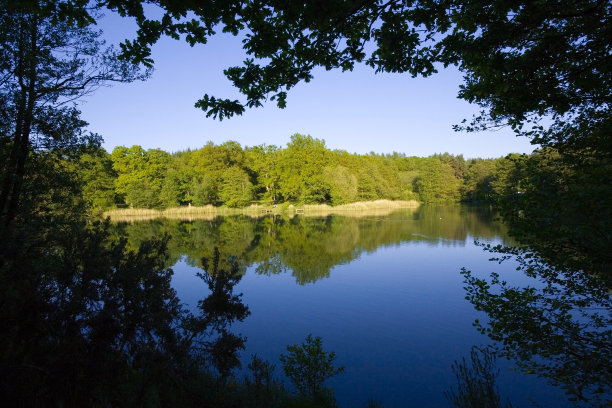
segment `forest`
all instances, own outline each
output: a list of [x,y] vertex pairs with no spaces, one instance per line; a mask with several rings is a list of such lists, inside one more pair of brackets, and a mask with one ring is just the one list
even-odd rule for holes
[[110,154],[101,148],[93,148],[83,152],[72,166],[76,179],[80,180],[84,197],[92,213],[99,213],[110,208],[147,208],[158,209],[182,206],[212,206],[244,207],[256,203],[270,205],[285,203],[342,205],[349,203],[382,199],[395,200],[415,200],[428,203],[459,202],[478,202],[492,205],[503,196],[520,194],[524,176],[521,172],[527,162],[544,163],[544,157],[555,157],[553,149],[538,151],[530,155],[512,154],[496,159],[464,159],[462,155],[438,154],[424,158],[407,156],[403,153],[360,155],[326,148],[325,141],[295,133],[285,148],[264,145],[244,148],[234,141],[216,145],[210,142],[200,149],[170,153],[157,149],[146,150],[139,146],[117,147]]

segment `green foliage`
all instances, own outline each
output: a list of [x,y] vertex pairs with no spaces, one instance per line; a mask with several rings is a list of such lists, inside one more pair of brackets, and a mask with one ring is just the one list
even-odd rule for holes
[[494,176],[490,182],[494,197],[495,200],[500,202],[506,197],[512,197],[522,193],[520,185],[520,171],[517,171],[521,164],[527,157],[527,155],[511,154],[503,158],[496,160]]
[[130,148],[120,146],[115,148],[112,153],[113,168],[117,173],[117,178],[115,181],[116,193],[124,197],[126,204],[139,208],[158,208],[162,206],[162,200],[160,196],[170,157],[169,153],[156,149],[150,149],[146,151],[139,146],[135,145]]
[[[360,201],[384,199],[413,199],[428,202],[447,202],[460,200],[459,188],[462,180],[457,178],[457,166],[461,170],[465,164],[461,156],[439,155],[428,158],[397,156],[347,154],[343,151],[329,151],[324,141],[296,134],[284,150],[273,146],[257,146],[244,149],[236,142],[228,142],[221,145],[207,144],[200,149],[171,155],[157,150],[146,151],[139,146],[117,147],[113,153],[113,168],[117,175],[114,184],[115,195],[132,207],[147,208],[174,207],[184,205],[222,205],[230,207],[244,207],[255,201],[275,203],[289,202],[298,203],[323,203],[337,205]],[[91,189],[99,188],[100,183],[92,179]],[[464,196],[473,199],[479,196],[475,193]]]
[[218,201],[218,194],[217,185],[211,177],[207,175],[203,175],[199,180],[197,178],[193,180],[191,187],[193,191],[193,198],[192,202],[194,205],[201,206],[211,204],[215,205]]
[[307,136],[296,134],[291,137],[291,141],[283,151],[279,159],[279,171],[282,176],[279,186],[279,192],[285,200],[294,202],[315,203],[325,202],[329,192],[329,185],[320,172],[327,163],[328,151],[325,147],[324,141]]
[[195,171],[191,168],[180,163],[179,159],[170,160],[168,168],[160,194],[160,197],[164,207],[173,207],[191,204],[194,198],[194,181],[197,176]]
[[0,249],[0,287],[4,301],[0,319],[3,327],[9,328],[2,337],[2,351],[0,355],[2,394],[6,401],[18,401],[26,405],[55,404],[98,405],[115,397],[122,398],[118,391],[127,384],[122,380],[137,374],[138,365],[151,357],[151,370],[143,370],[140,375],[143,379],[169,361],[158,357],[166,350],[168,358],[180,358],[164,347],[179,340],[181,334],[165,331],[180,319],[178,300],[170,287],[171,272],[167,269],[165,251],[166,238],[143,244],[138,251],[127,251],[126,241],[110,237],[108,224],[99,222],[87,223],[83,216],[84,207],[78,199],[78,180],[63,166],[63,161],[49,152],[32,158],[23,192],[26,205],[22,205],[15,226],[5,229]]
[[113,207],[116,202],[116,198],[113,181],[116,175],[112,167],[112,161],[110,156],[105,150],[100,148],[80,155],[77,172],[83,184],[83,188],[82,192],[83,198],[94,212],[99,212]]
[[313,338],[310,334],[306,337],[304,344],[287,346],[288,355],[281,354],[280,359],[283,365],[283,370],[287,376],[297,388],[301,394],[316,397],[322,395],[325,391],[323,384],[326,380],[342,372],[344,367],[334,367],[333,362],[335,356],[335,352],[326,352],[323,350],[321,338],[317,337]]
[[493,187],[492,183],[496,178],[495,174],[496,166],[496,161],[492,160],[474,160],[468,167],[465,178],[461,187],[461,193],[464,200],[468,201],[491,202],[493,199]]
[[172,275],[167,249],[168,236],[161,234],[158,239],[143,240],[133,250],[126,239],[114,236],[107,222],[87,222],[72,187],[78,188],[78,179],[67,185],[71,173],[53,168],[59,159],[29,161],[40,170],[34,180],[26,179],[25,197],[33,200],[33,207],[22,207],[17,226],[5,231],[5,239],[0,244],[0,289],[3,301],[0,322],[7,329],[0,340],[0,391],[7,402],[18,401],[21,405],[124,406],[201,406],[203,401],[214,402],[218,392],[226,393],[209,370],[214,367],[223,377],[237,362],[236,354],[245,340],[227,331],[231,322],[245,318],[249,311],[232,292],[239,275],[234,273],[230,279],[215,267],[201,275],[211,291],[207,297],[204,292],[199,315],[192,315],[183,308],[170,284]]
[[251,148],[246,148],[246,154],[248,163],[248,167],[252,174],[256,174],[255,194],[264,201],[275,203],[281,198],[278,191],[280,179],[278,164],[279,161],[280,151],[276,146],[256,146]]
[[[518,248],[495,247],[489,250],[498,254],[499,261],[511,258],[517,259],[520,265],[517,269],[539,282],[525,287],[514,287],[496,273],[489,279],[477,278],[464,269],[467,297],[477,309],[487,313],[490,322],[475,322],[478,329],[503,345],[501,354],[516,361],[523,371],[541,376],[565,389],[570,399],[580,406],[608,406],[610,402],[610,371],[600,364],[612,350],[610,282],[610,268],[612,244],[609,196],[612,184],[608,149],[599,140],[597,127],[584,130],[580,143],[560,146],[560,150],[547,147],[530,155],[511,155],[496,161],[495,167],[485,179],[489,186],[480,190],[489,191],[508,226],[510,234],[523,245]],[[583,145],[586,139],[589,145],[594,139],[600,150],[594,150]]]
[[453,170],[454,175],[456,179],[461,179],[465,178],[468,167],[462,155],[455,156],[448,153],[442,154],[436,154],[432,156],[439,159],[443,163],[448,164]]
[[[608,2],[598,0],[543,2],[490,2],[478,0],[427,1],[423,2],[373,1],[358,7],[341,0],[331,0],[324,3],[262,2],[244,4],[230,1],[206,8],[194,8],[189,2],[161,3],[161,20],[148,19],[140,1],[125,0],[106,4],[107,8],[135,18],[141,28],[136,39],[123,44],[124,57],[138,63],[151,64],[149,47],[163,35],[178,37],[183,33],[188,43],[205,42],[217,25],[237,36],[248,31],[243,46],[252,57],[242,66],[226,69],[225,74],[246,97],[246,101],[234,101],[206,96],[196,104],[210,115],[224,117],[242,113],[246,107],[259,107],[267,100],[276,100],[279,107],[285,107],[289,90],[302,81],[309,82],[315,68],[351,70],[356,63],[364,62],[376,70],[426,76],[436,73],[436,64],[457,66],[465,76],[458,97],[480,106],[484,111],[469,123],[456,128],[471,131],[508,125],[537,144],[557,149],[573,175],[572,185],[603,175],[603,182],[581,198],[581,192],[571,195],[576,203],[585,204],[594,216],[583,219],[590,230],[598,229],[604,245],[595,246],[599,252],[609,253],[609,222],[599,223],[593,219],[611,213],[610,208],[600,204],[608,201],[610,185],[605,164],[610,162],[611,145],[609,136],[612,77],[609,37],[612,8]],[[378,178],[376,169],[342,163],[357,179],[359,200],[400,197],[416,191],[425,202],[456,200],[458,187],[445,167],[440,171],[427,167],[414,178],[414,189],[395,191],[389,177]],[[265,199],[299,202],[330,202],[331,185],[311,170],[309,163],[299,161],[299,151],[311,149],[301,142],[289,146],[293,152],[278,163],[283,183],[251,183],[272,192]],[[464,199],[481,199],[495,195],[497,204],[521,190],[510,177],[516,178],[511,164],[501,162],[492,178],[474,169],[464,190]],[[95,19],[82,4],[67,0],[62,7],[49,7],[44,11],[60,21],[62,17],[90,25]],[[558,230],[545,228],[572,218],[569,211],[558,217],[541,216],[533,212],[523,219],[548,220],[538,224],[542,237],[568,236],[569,227]],[[467,173],[462,156],[438,155],[441,164],[449,166],[454,179],[461,179]],[[569,241],[579,242],[589,234],[581,235],[549,245],[561,249]],[[570,194],[555,192],[553,202],[570,204]],[[546,201],[534,193],[531,208],[541,208]],[[561,170],[555,174],[556,181],[568,181]],[[201,19],[193,21],[181,18],[190,12]],[[589,172],[589,162],[597,162],[596,171]],[[584,169],[590,175],[578,181]],[[321,169],[330,163],[315,163]],[[587,247],[589,255],[597,252]]]
[[330,189],[329,193],[330,197],[330,203],[336,205],[350,203],[356,201],[357,193],[357,178],[345,167],[339,165],[335,167],[325,167],[323,171],[323,175],[330,185]]
[[229,207],[244,207],[251,203],[253,196],[253,187],[246,172],[238,167],[230,167],[223,172],[221,176],[222,184],[219,191],[219,197],[223,203]]
[[[183,255],[187,264],[202,268],[201,258],[213,258],[215,246],[219,249],[222,268],[230,269],[231,265],[223,260],[233,254],[240,262],[241,272],[245,271],[247,266],[254,266],[256,273],[268,275],[289,271],[299,285],[304,285],[328,277],[333,267],[354,260],[366,251],[373,251],[383,245],[393,245],[408,241],[453,240],[463,241],[471,237],[493,238],[507,233],[506,227],[500,222],[493,221],[494,213],[490,208],[447,206],[422,206],[415,210],[393,212],[387,216],[390,222],[379,222],[380,216],[348,217],[344,216],[312,217],[263,216],[257,219],[246,216],[227,216],[189,222],[176,220],[158,219],[145,222],[136,222],[116,225],[121,234],[126,237],[130,248],[137,248],[142,241],[167,234],[173,236],[168,244],[171,262],[177,262]],[[405,222],[407,219],[419,220],[414,222]]]
[[[244,65],[227,69],[226,75],[247,99],[242,101],[217,98],[206,95],[196,104],[210,115],[221,118],[243,113],[246,107],[257,107],[267,100],[275,100],[279,107],[286,107],[288,91],[301,81],[309,82],[315,68],[350,70],[358,63],[364,62],[379,72],[400,72],[415,76],[428,76],[436,72],[436,64],[457,65],[466,77],[458,96],[489,111],[467,127],[471,129],[508,122],[520,130],[523,119],[550,114],[561,122],[577,115],[593,118],[599,108],[610,104],[609,42],[607,41],[611,9],[607,2],[592,0],[577,3],[571,0],[552,2],[508,2],[492,4],[481,0],[462,0],[424,2],[373,1],[358,7],[340,0],[308,4],[266,1],[246,4],[230,1],[203,9],[192,6],[189,2],[163,3],[160,21],[147,19],[140,1],[126,0],[107,4],[108,8],[136,18],[141,29],[135,41],[126,41],[122,46],[126,59],[151,65],[150,46],[163,34],[177,37],[182,33],[190,44],[197,42],[205,43],[217,25],[237,36],[245,28],[250,34],[243,40],[245,49],[253,58],[246,60]],[[73,14],[91,18],[81,5]],[[201,20],[188,20],[180,18],[191,13]],[[546,138],[546,133],[535,130],[539,137]]]
[[246,339],[230,332],[229,328],[230,324],[236,321],[243,321],[250,313],[248,307],[241,302],[242,294],[237,295],[233,294],[233,289],[243,276],[239,272],[239,267],[235,259],[230,259],[230,270],[224,270],[219,268],[220,254],[217,248],[215,247],[211,266],[208,259],[201,259],[205,272],[197,274],[207,285],[211,293],[204,299],[198,302],[198,308],[201,316],[191,318],[188,326],[190,331],[194,333],[205,333],[212,328],[216,333],[215,339],[207,341],[200,340],[198,347],[208,354],[212,364],[223,379],[227,378],[231,373],[233,369],[241,365],[238,356],[238,350],[243,349]]
[[253,354],[251,361],[248,365],[252,378],[246,377],[244,381],[245,391],[244,400],[241,406],[252,408],[277,408],[287,406],[289,396],[282,383],[274,379],[274,374],[275,366],[261,359],[257,356]]
[[422,201],[430,203],[438,203],[448,201],[457,201],[459,198],[459,182],[455,177],[453,168],[449,164],[440,162],[438,158],[431,158],[425,162],[425,166],[422,173],[415,181],[415,187]]
[[[197,174],[184,177],[166,170],[170,158],[161,151],[120,151],[112,162],[117,175],[116,192],[128,205],[152,207],[188,202],[194,189],[193,199],[217,204],[245,202],[245,173],[258,194],[275,201],[329,202],[353,192],[351,175],[357,179],[357,199],[394,198],[416,191],[425,202],[456,200],[462,175],[466,174],[465,197],[493,197],[518,240],[532,248],[537,264],[525,266],[528,273],[541,273],[549,282],[543,291],[511,288],[493,275],[492,280],[504,296],[488,292],[488,283],[466,276],[472,302],[491,316],[491,336],[504,343],[507,354],[521,360],[525,367],[566,385],[574,399],[596,401],[610,394],[606,360],[610,354],[607,317],[589,309],[595,303],[609,310],[610,219],[611,107],[610,32],[612,5],[601,0],[542,2],[427,1],[423,2],[373,1],[358,6],[342,0],[322,2],[219,2],[202,8],[191,2],[160,1],[159,20],[148,18],[141,0],[125,0],[98,3],[68,0],[53,2],[1,2],[0,27],[4,46],[1,55],[0,121],[2,256],[3,326],[15,328],[3,337],[2,367],[18,367],[13,371],[2,370],[5,390],[30,397],[33,406],[52,401],[58,405],[112,405],[118,401],[131,405],[173,405],[177,395],[202,395],[174,387],[204,376],[166,377],[186,361],[164,357],[163,347],[173,343],[170,331],[156,332],[175,303],[167,290],[167,274],[161,272],[161,243],[132,253],[121,242],[104,247],[105,234],[82,229],[85,222],[79,215],[84,203],[76,193],[80,184],[64,172],[67,158],[87,140],[98,143],[97,136],[85,134],[78,110],[67,105],[108,80],[130,80],[139,76],[133,65],[119,63],[112,50],[104,51],[91,29],[102,7],[134,18],[140,28],[135,39],[121,44],[124,60],[151,66],[150,48],[163,34],[201,44],[218,28],[236,35],[246,32],[245,48],[253,57],[242,67],[228,68],[225,73],[245,96],[244,103],[205,96],[197,106],[220,118],[242,113],[246,107],[258,107],[269,98],[284,108],[288,90],[301,81],[309,81],[315,68],[350,70],[363,61],[377,70],[427,76],[434,73],[438,64],[459,66],[465,79],[458,96],[483,108],[483,113],[461,128],[469,131],[506,125],[545,148],[532,156],[509,157],[496,161],[492,175],[489,168],[465,169],[463,158],[444,155],[421,162],[400,157],[343,158],[336,164],[320,140],[296,135],[287,149],[264,166],[250,168],[245,153],[234,143],[206,147],[185,160]],[[83,159],[84,194],[91,208],[109,205],[110,188],[100,188],[110,174],[106,165]],[[322,168],[343,166],[344,184],[335,187],[321,175]],[[218,352],[222,354],[239,344],[236,338],[221,336]],[[111,339],[99,351],[84,334]],[[115,374],[116,383],[88,380],[103,372]],[[122,304],[118,292],[134,295],[138,302]],[[234,190],[222,183],[227,169],[234,169],[225,178],[238,181]],[[580,291],[601,278],[594,295]],[[123,310],[134,327],[119,328]],[[20,327],[13,324],[17,311],[26,315]],[[141,284],[164,298],[149,299]],[[102,306],[79,314],[79,304]],[[137,320],[130,316],[149,312],[152,319]],[[100,178],[87,170],[98,166],[104,170]],[[546,262],[564,269],[553,274]],[[71,373],[69,386],[59,372]],[[82,365],[93,355],[97,364]],[[580,319],[573,319],[569,311],[581,313]],[[43,351],[32,345],[42,340]],[[81,279],[87,272],[96,279]],[[267,175],[257,180],[260,169]]]
[[201,406],[203,401],[213,401],[220,390],[212,369],[223,373],[234,366],[242,339],[227,330],[231,323],[248,315],[248,310],[232,292],[237,277],[227,280],[214,267],[211,271],[215,277],[207,280],[210,295],[203,290],[201,314],[193,316],[182,307],[171,285],[172,271],[168,268],[176,261],[169,258],[167,247],[169,236],[161,233],[155,237],[133,243],[115,234],[109,223],[86,219],[87,202],[81,198],[81,157],[68,155],[63,151],[55,149],[33,155],[28,162],[22,193],[22,202],[14,222],[3,229],[0,244],[0,294],[3,301],[0,311],[0,325],[6,329],[0,339],[0,390],[6,403],[30,406],[46,405],[95,406]]
[[590,153],[577,161],[552,149],[544,149],[528,157],[522,157],[514,161],[513,168],[508,175],[517,186],[516,190],[507,189],[498,201],[502,214],[509,224],[511,234],[521,241],[527,244],[550,263],[562,269],[582,270],[588,273],[609,274],[609,266],[612,261],[612,230],[611,207],[608,198],[612,192],[612,167],[607,159],[594,157]]
[[[254,355],[251,360],[248,366],[251,376],[246,376],[243,383],[236,384],[238,387],[237,391],[232,391],[231,397],[237,396],[233,406],[237,406],[249,408],[335,408],[336,406],[331,390],[326,390],[317,396],[301,395],[303,394],[296,395],[289,392],[282,383],[274,378],[274,365],[267,362]],[[377,407],[382,408],[380,404],[367,406]]]

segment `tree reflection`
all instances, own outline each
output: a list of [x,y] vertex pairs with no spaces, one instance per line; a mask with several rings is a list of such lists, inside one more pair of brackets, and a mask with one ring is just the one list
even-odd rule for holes
[[502,355],[514,360],[523,371],[547,378],[550,382],[563,388],[571,399],[579,405],[604,407],[612,404],[612,368],[609,361],[612,351],[612,296],[609,276],[605,274],[590,274],[580,271],[571,272],[558,270],[545,263],[534,253],[525,249],[496,246],[486,248],[499,255],[495,260],[502,262],[511,259],[518,260],[518,269],[532,279],[533,284],[528,286],[510,284],[494,272],[488,279],[476,277],[468,269],[462,271],[466,285],[467,298],[477,309],[486,313],[488,317],[488,322],[474,322],[478,329],[500,344]]
[[490,221],[494,214],[486,208],[472,208],[457,206],[431,207],[424,206],[415,211],[399,211],[382,217],[374,216],[353,217],[333,215],[320,217],[298,216],[292,217],[275,215],[258,218],[239,216],[220,217],[210,220],[185,221],[160,219],[149,221],[115,225],[119,235],[126,236],[132,248],[137,248],[140,242],[165,233],[172,235],[172,239],[168,244],[171,260],[175,263],[184,256],[189,265],[203,267],[201,259],[213,259],[215,246],[219,250],[222,269],[229,270],[233,267],[226,260],[233,256],[240,260],[239,268],[242,274],[246,271],[246,266],[255,264],[257,273],[268,275],[291,271],[299,284],[307,284],[329,276],[331,269],[338,265],[350,262],[365,252],[373,251],[382,246],[414,241],[448,245],[464,245],[468,238],[476,236],[485,239],[504,237],[505,229],[501,223]]
[[46,231],[46,219],[32,216],[4,233],[0,253],[0,392],[4,403],[12,406],[200,406],[222,391],[213,368],[224,378],[237,363],[237,353],[243,346],[245,339],[230,333],[231,322],[248,317],[248,309],[233,292],[238,274],[233,269],[227,274],[217,268],[218,257],[214,259],[210,271],[200,274],[211,292],[200,303],[199,315],[192,315],[184,309],[171,285],[172,271],[168,266],[167,235],[141,242],[137,249],[130,249],[127,240],[113,236],[105,222],[84,223],[80,217],[69,218],[65,212],[51,215],[50,229]]
[[455,362],[451,368],[457,379],[457,391],[453,388],[444,393],[446,397],[456,408],[480,408],[484,407],[489,408],[513,408],[509,402],[503,404],[496,381],[497,376],[500,370],[495,368],[495,363],[496,357],[494,351],[488,348],[481,348],[473,347],[470,354],[470,363],[466,362],[465,358],[460,362]]
[[234,257],[229,259],[231,269],[227,271],[219,268],[219,250],[215,248],[211,267],[208,259],[203,259],[202,262],[205,272],[197,274],[207,285],[211,293],[205,298],[198,302],[198,316],[190,316],[188,327],[194,341],[195,349],[208,355],[212,363],[222,378],[227,378],[233,369],[240,366],[238,351],[244,349],[246,338],[234,334],[229,331],[229,327],[236,321],[243,321],[250,313],[248,307],[241,302],[242,294],[237,295],[233,293],[234,286],[239,282],[243,275],[239,273],[238,264]]

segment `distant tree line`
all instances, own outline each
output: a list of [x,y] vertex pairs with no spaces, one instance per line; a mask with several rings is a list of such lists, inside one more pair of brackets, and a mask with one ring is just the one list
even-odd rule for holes
[[[416,200],[428,203],[455,202],[460,201],[492,203],[499,196],[519,193],[521,176],[517,172],[522,162],[528,159],[527,155],[511,154],[503,158],[465,160],[463,155],[437,154],[427,157],[409,157],[401,153],[360,155],[326,148],[325,141],[295,133],[286,148],[263,145],[244,148],[236,142],[231,141],[216,145],[210,142],[200,149],[183,151],[171,154],[159,149],[144,149],[140,146],[117,147],[109,154],[103,149],[91,150],[83,154],[75,170],[82,180],[84,197],[92,209],[97,210],[127,206],[135,208],[165,208],[191,205],[198,206],[209,205],[235,207],[247,206],[255,202],[269,204],[288,202],[297,203],[323,203],[334,205],[381,199],[400,200]],[[530,161],[541,154],[534,153]]]

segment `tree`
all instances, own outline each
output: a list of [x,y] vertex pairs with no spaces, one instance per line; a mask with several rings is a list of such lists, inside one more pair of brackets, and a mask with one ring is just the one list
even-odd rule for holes
[[328,379],[342,372],[345,367],[333,367],[333,361],[335,358],[335,352],[325,352],[322,347],[322,342],[320,337],[313,338],[310,334],[306,337],[304,344],[287,346],[288,355],[281,354],[280,359],[283,365],[283,370],[302,395],[315,396],[320,395],[323,390],[323,383]]
[[181,205],[191,204],[193,200],[194,192],[193,190],[194,180],[197,176],[196,172],[190,167],[184,166],[177,162],[176,157],[170,160],[168,169],[164,179],[164,183],[161,190],[161,200],[163,201],[163,205],[169,207],[175,207]]
[[329,187],[321,172],[327,163],[328,151],[325,146],[325,141],[302,135],[296,134],[291,136],[291,140],[283,151],[279,159],[279,170],[281,177],[279,191],[286,201],[302,201],[308,203],[319,203],[327,201]]
[[243,275],[239,273],[239,267],[235,258],[229,259],[229,270],[219,268],[220,258],[219,250],[215,247],[213,253],[212,264],[205,258],[201,260],[205,272],[197,274],[207,285],[211,293],[197,304],[201,312],[199,316],[189,319],[189,330],[193,333],[192,340],[202,333],[207,334],[214,333],[213,339],[202,342],[204,351],[209,355],[213,365],[223,379],[228,377],[232,369],[241,365],[238,356],[238,349],[244,349],[245,338],[229,332],[229,326],[236,321],[242,321],[251,314],[248,307],[241,302],[242,294],[233,293],[234,286],[239,282]]
[[[612,145],[610,138],[612,95],[611,45],[608,39],[612,30],[612,3],[601,0],[538,2],[523,0],[515,2],[493,2],[481,0],[350,1],[336,0],[322,2],[228,1],[219,7],[197,8],[186,2],[161,3],[163,17],[157,21],[147,19],[140,1],[128,0],[110,4],[110,8],[135,17],[141,28],[135,41],[125,43],[123,49],[125,58],[150,63],[150,46],[162,35],[184,36],[190,43],[205,42],[216,24],[221,24],[224,30],[237,35],[245,33],[244,48],[250,56],[243,65],[229,68],[224,72],[245,97],[244,101],[221,99],[206,95],[195,104],[211,116],[223,118],[242,113],[247,107],[258,107],[268,100],[274,100],[281,109],[286,105],[288,91],[300,82],[309,82],[315,68],[350,70],[358,63],[365,63],[378,71],[406,73],[413,76],[434,74],[440,66],[456,65],[465,77],[457,96],[482,107],[482,114],[455,128],[470,131],[509,125],[520,135],[528,136],[533,143],[557,149],[569,169],[576,174],[587,171],[591,180],[606,172],[605,163],[612,161]],[[611,188],[607,178],[602,187],[585,185],[592,193],[586,194],[596,201],[607,201]],[[296,200],[302,193],[290,187],[286,199]],[[180,20],[190,10],[200,21]],[[315,201],[321,199],[322,188],[307,196]],[[372,195],[369,189],[360,188],[360,196]],[[588,162],[597,162],[597,171],[591,172]],[[600,230],[608,225],[606,221],[596,226]],[[457,166],[455,175],[463,171]]]
[[252,408],[261,407],[266,407],[270,408],[283,406],[283,402],[286,404],[282,397],[286,392],[282,384],[274,379],[274,375],[275,366],[263,360],[256,355],[252,355],[251,361],[248,366],[253,378],[245,377],[246,399],[241,406]]
[[357,196],[357,178],[344,166],[339,165],[335,167],[328,166],[324,168],[323,173],[324,177],[329,180],[330,186],[330,195],[331,203],[335,205],[354,202]]
[[150,149],[146,151],[137,145],[128,148],[121,146],[116,147],[112,152],[113,168],[118,174],[115,184],[117,193],[123,195],[127,204],[137,208],[156,208],[162,206],[162,201],[160,195],[167,171],[167,167],[170,160],[170,155],[162,150],[156,149]]
[[278,167],[278,163],[280,154],[280,149],[273,145],[271,146],[256,146],[246,150],[246,154],[248,162],[248,167],[255,173],[257,182],[256,190],[262,197],[265,201],[277,202],[280,198],[278,190],[280,176]]
[[231,166],[222,173],[222,184],[219,193],[221,201],[226,205],[230,207],[242,207],[250,204],[253,197],[253,187],[246,172],[235,166]]
[[[578,2],[567,0],[552,2],[535,2],[527,1],[496,3],[479,0],[384,1],[348,2],[339,0],[322,3],[289,3],[263,2],[243,5],[234,20],[226,22],[229,28],[236,24],[249,29],[244,48],[255,58],[244,61],[244,66],[229,68],[226,75],[247,98],[245,103],[205,97],[197,104],[211,115],[230,116],[248,107],[258,106],[270,97],[282,108],[286,102],[287,91],[301,81],[310,81],[314,67],[349,70],[362,61],[379,71],[396,72],[427,76],[436,72],[437,64],[456,65],[466,76],[458,96],[481,106],[489,113],[478,118],[468,127],[473,128],[483,125],[509,123],[519,131],[524,120],[532,116],[551,115],[561,123],[572,117],[593,118],[610,104],[611,73],[608,35],[610,31],[612,6],[606,1],[594,0]],[[550,135],[536,130],[538,143],[549,139]]]
[[500,189],[497,198],[498,206],[509,226],[511,234],[527,244],[543,258],[559,269],[581,271],[588,273],[611,275],[609,266],[612,262],[612,220],[610,213],[612,207],[607,199],[612,185],[612,165],[609,161],[591,157],[583,162],[576,162],[554,149],[544,149],[529,156],[519,156],[505,165],[505,182],[506,188]]
[[506,156],[495,161],[495,165],[494,176],[490,182],[494,199],[498,202],[506,200],[511,197],[515,197],[522,192],[520,184],[520,180],[523,172],[520,170],[523,166],[524,161],[527,160],[528,156],[524,154],[522,155],[514,153]]
[[73,18],[58,19],[51,16],[45,8],[46,4],[35,2],[22,2],[0,1],[0,34],[2,42],[0,49],[0,116],[2,120],[2,132],[0,136],[5,163],[2,168],[0,192],[0,215],[3,225],[9,225],[17,214],[28,159],[33,152],[56,147],[65,148],[90,143],[99,143],[99,136],[84,133],[83,127],[86,123],[79,118],[79,112],[71,103],[109,81],[130,81],[142,77],[134,65],[119,62],[113,48],[103,48],[103,44],[98,40],[99,33],[88,27],[85,20]]
[[433,157],[427,159],[423,164],[425,165],[420,175],[415,181],[417,191],[422,201],[432,203],[438,203],[448,201],[456,201],[459,197],[459,181],[455,178],[453,169],[449,164],[440,162],[439,158]]
[[468,167],[465,178],[461,187],[463,200],[472,201],[482,201],[484,202],[492,200],[492,188],[491,183],[494,178],[495,166],[495,161],[491,160],[474,160]]
[[210,204],[215,205],[218,201],[219,192],[218,191],[218,187],[214,180],[208,175],[203,175],[199,180],[196,178],[194,179],[193,184],[191,188],[193,191],[193,204],[197,206],[201,206]]
[[[141,29],[136,40],[123,44],[124,57],[150,64],[150,47],[161,35],[184,36],[189,43],[205,42],[217,24],[235,35],[245,33],[244,48],[250,56],[243,65],[226,69],[225,74],[245,97],[245,101],[221,99],[206,95],[195,104],[212,116],[222,118],[242,113],[246,107],[258,107],[268,100],[275,100],[280,108],[286,105],[288,91],[300,82],[309,82],[315,68],[350,70],[358,63],[365,63],[377,71],[396,72],[426,76],[434,74],[440,66],[455,65],[465,76],[457,96],[482,107],[482,114],[455,128],[470,131],[509,125],[519,134],[531,138],[533,143],[558,149],[567,170],[577,174],[587,171],[591,180],[604,173],[612,158],[612,145],[610,141],[612,82],[610,33],[612,29],[612,3],[602,0],[536,2],[524,0],[513,2],[493,2],[481,0],[350,1],[336,0],[321,2],[229,1],[218,7],[197,8],[186,2],[160,2],[163,17],[158,20],[147,20],[141,2],[134,0],[110,3],[110,8],[135,17]],[[607,201],[611,190],[609,178],[598,186],[585,185],[589,202],[578,194],[573,197],[584,204]],[[317,180],[311,179],[314,189],[306,196],[308,200],[321,200],[325,190]],[[289,187],[287,200],[301,197],[301,192]],[[184,21],[189,10],[200,20]],[[595,225],[598,230],[606,229],[608,216],[603,222]],[[596,171],[582,164],[596,161]],[[360,196],[372,195],[369,189],[360,189]],[[603,214],[612,213],[607,206]]]
[[436,157],[443,163],[449,164],[453,170],[454,176],[458,179],[463,179],[466,175],[467,169],[467,165],[464,159],[462,154],[455,156],[450,154],[446,152],[447,153],[441,154],[435,154],[431,157]]
[[94,211],[98,212],[113,207],[116,202],[116,198],[114,186],[114,178],[117,176],[112,167],[112,162],[111,157],[103,148],[95,148],[89,152],[85,152],[79,156],[79,162],[77,171],[83,183],[82,191],[83,197],[88,203],[89,207]]

